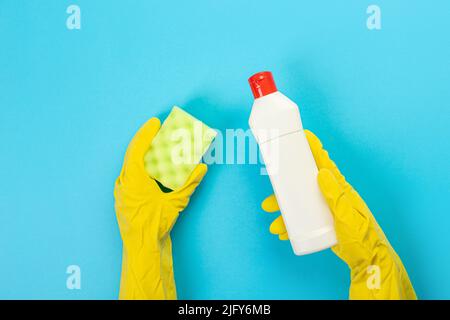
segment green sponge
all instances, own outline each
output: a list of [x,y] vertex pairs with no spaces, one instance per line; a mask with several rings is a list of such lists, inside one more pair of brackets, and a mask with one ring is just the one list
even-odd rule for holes
[[146,170],[150,176],[159,182],[165,187],[174,190],[182,186],[187,180],[194,169],[197,165],[217,134],[215,130],[212,129],[175,105],[154,138],[149,149],[144,157],[144,161]]

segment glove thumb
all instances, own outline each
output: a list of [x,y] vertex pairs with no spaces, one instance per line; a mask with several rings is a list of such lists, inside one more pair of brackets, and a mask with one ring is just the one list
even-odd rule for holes
[[121,172],[120,177],[123,178],[127,175],[133,175],[139,177],[146,176],[144,166],[144,156],[150,145],[154,137],[157,133],[161,125],[159,118],[151,118],[140,128],[131,141],[127,149],[124,160],[123,166]]

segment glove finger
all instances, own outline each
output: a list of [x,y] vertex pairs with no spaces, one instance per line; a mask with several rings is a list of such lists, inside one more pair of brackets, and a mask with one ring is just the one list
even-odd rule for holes
[[324,148],[319,138],[315,134],[308,130],[304,130],[307,139],[314,158],[317,166],[319,170],[324,168],[330,170],[342,186],[347,186],[345,178],[341,173],[337,167],[334,161],[330,159],[329,154]]
[[280,240],[284,241],[289,240],[288,234],[287,232],[279,235],[279,240]]
[[138,131],[134,136],[128,147],[125,158],[124,165],[128,165],[130,163],[136,163],[144,167],[144,156],[148,149],[154,137],[160,129],[161,124],[158,118],[154,117],[147,121]]
[[208,169],[206,164],[201,163],[197,165],[187,181],[181,188],[170,193],[166,194],[169,199],[174,206],[179,210],[177,211],[182,211],[188,204],[191,196],[204,177]]
[[270,233],[277,235],[281,235],[282,234],[287,233],[287,231],[283,220],[281,215],[280,215],[272,222],[269,229]]
[[354,208],[350,200],[346,194],[343,187],[338,182],[335,176],[327,169],[320,169],[318,176],[318,180],[319,186],[330,208],[335,220],[335,224],[344,227],[349,235],[355,235],[363,230],[363,226],[366,224],[367,220],[359,211]]
[[276,212],[280,210],[275,196],[273,193],[272,195],[268,196],[261,204],[262,209],[267,212],[271,213]]

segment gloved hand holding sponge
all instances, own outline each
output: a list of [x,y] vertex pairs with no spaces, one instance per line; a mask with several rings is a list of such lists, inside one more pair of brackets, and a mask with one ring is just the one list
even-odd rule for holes
[[[172,248],[170,232],[178,217],[179,213],[185,209],[193,192],[202,180],[207,171],[207,166],[203,164],[197,164],[201,157],[203,152],[207,149],[215,134],[207,126],[202,126],[201,139],[196,143],[201,143],[194,154],[186,154],[180,158],[178,163],[174,163],[172,157],[160,157],[167,154],[163,146],[176,142],[184,150],[191,150],[194,127],[201,124],[180,109],[175,107],[161,129],[159,119],[153,118],[143,125],[133,138],[127,149],[122,169],[115,185],[115,209],[123,244],[122,269],[119,299],[176,299],[176,292],[172,259]],[[168,185],[176,189],[170,192],[163,192],[158,182],[149,175],[146,167]],[[179,123],[183,124],[181,135],[182,142],[172,137],[179,133]],[[159,154],[148,154],[154,152],[150,146],[159,145]],[[160,176],[160,172],[165,172],[164,177]],[[148,160],[144,166],[144,158]],[[156,144],[151,143],[155,138]],[[179,170],[172,170],[175,166]]]
[[[414,290],[402,263],[364,202],[355,190],[348,184],[315,135],[309,131],[303,131],[294,118],[299,116],[296,105],[277,91],[270,73],[264,72],[249,78],[255,98],[264,97],[255,101],[254,110],[261,110],[265,103],[278,105],[290,112],[281,117],[282,131],[270,131],[268,136],[261,135],[257,130],[267,128],[273,121],[267,114],[252,111],[250,125],[259,144],[276,194],[282,201],[282,214],[270,225],[270,232],[278,235],[282,241],[294,236],[291,243],[295,253],[299,255],[311,253],[332,246],[332,250],[348,265],[351,271],[350,299],[417,299]],[[119,299],[176,299],[170,232],[180,212],[185,209],[191,196],[207,172],[206,164],[198,164],[217,133],[179,108],[175,107],[161,128],[158,118],[151,118],[135,135],[128,147],[120,175],[115,184],[115,208],[123,244],[122,270]],[[268,212],[280,211],[277,200],[273,194],[263,201],[262,208]],[[372,285],[367,282],[373,271],[379,273],[379,282]],[[291,156],[278,159],[277,151],[283,152],[283,147]],[[299,167],[293,176],[287,169]]]

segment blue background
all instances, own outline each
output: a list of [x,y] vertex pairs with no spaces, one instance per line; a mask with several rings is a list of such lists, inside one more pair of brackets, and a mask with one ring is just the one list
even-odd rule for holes
[[[121,260],[121,240],[114,213],[113,187],[128,143],[139,126],[152,116],[164,118],[176,103],[217,129],[246,128],[252,100],[247,77],[266,68],[274,73],[279,89],[300,104],[304,126],[316,132],[347,178],[363,196],[405,264],[420,298],[450,298],[449,126],[450,76],[450,1],[253,1],[86,1],[34,1],[0,0],[0,298],[115,299],[118,295]],[[294,257],[288,242],[280,242],[267,231],[274,216],[261,212],[260,201],[272,191],[267,177],[259,175],[260,165],[214,165],[173,230],[175,272],[179,298],[230,298],[347,299],[350,271],[330,250],[305,257]],[[366,28],[366,8],[373,2],[382,8],[382,30],[372,32]],[[66,289],[66,266],[78,264],[82,271],[82,290]],[[81,7],[81,30],[66,29],[66,8],[73,3]]]

